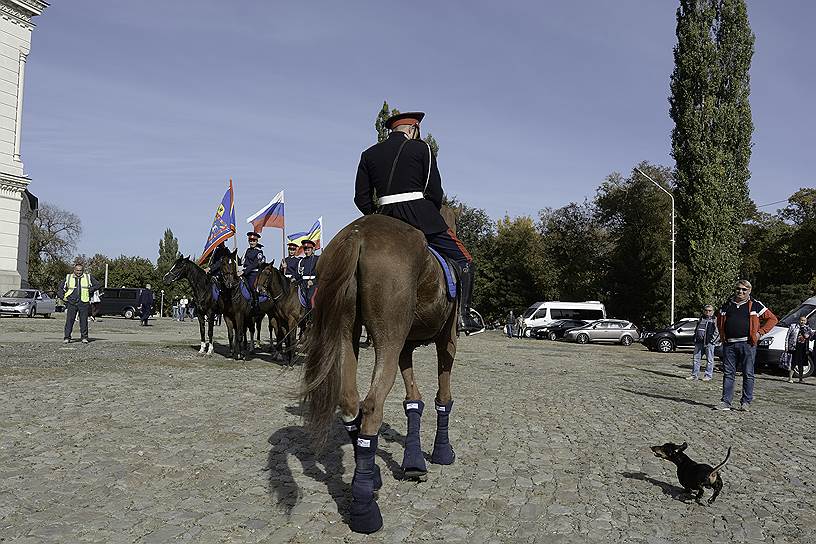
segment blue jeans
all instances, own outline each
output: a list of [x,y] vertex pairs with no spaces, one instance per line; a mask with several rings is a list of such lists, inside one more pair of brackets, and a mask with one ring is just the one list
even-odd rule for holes
[[751,345],[747,341],[741,342],[723,343],[722,354],[724,371],[722,401],[730,406],[732,400],[735,384],[735,374],[737,366],[740,362],[744,365],[741,404],[750,404],[753,399],[754,379],[754,366],[756,351],[756,347]]
[[700,369],[703,351],[705,350],[707,361],[707,365],[705,373],[705,377],[712,378],[713,374],[714,348],[713,344],[706,344],[698,342],[694,343],[693,368],[692,375],[698,378]]

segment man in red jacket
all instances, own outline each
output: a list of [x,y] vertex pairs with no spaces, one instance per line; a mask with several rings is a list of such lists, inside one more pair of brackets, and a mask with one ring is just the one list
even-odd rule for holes
[[751,283],[746,280],[740,280],[736,283],[734,296],[723,304],[717,316],[717,324],[722,342],[722,356],[724,371],[722,401],[713,408],[717,410],[730,410],[735,384],[736,369],[739,364],[743,365],[743,380],[740,407],[741,411],[748,411],[753,398],[754,378],[754,365],[757,345],[760,337],[770,331],[779,320],[769,308],[765,307],[761,302],[751,297]]

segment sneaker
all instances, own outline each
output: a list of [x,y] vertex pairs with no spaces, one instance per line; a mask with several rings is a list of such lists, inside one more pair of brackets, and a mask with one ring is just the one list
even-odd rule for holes
[[712,377],[706,376],[704,376],[702,380],[703,381],[711,381],[712,379]]
[[748,403],[741,403],[740,407],[740,411],[746,412],[750,411],[750,404]]
[[694,375],[689,375],[691,376],[686,377],[686,380],[695,381],[699,378],[698,377]]
[[721,402],[716,405],[715,405],[713,409],[715,410],[724,411],[730,411],[732,407],[728,404],[724,402]]
[[787,383],[792,383],[794,382],[793,378],[789,378],[787,381],[789,382]]
[[86,338],[82,338],[81,342],[84,344],[88,344],[89,342],[90,341]]
[[[63,344],[68,344],[70,343],[70,339],[67,339],[67,338],[63,340]],[[790,381],[792,381],[791,379]]]

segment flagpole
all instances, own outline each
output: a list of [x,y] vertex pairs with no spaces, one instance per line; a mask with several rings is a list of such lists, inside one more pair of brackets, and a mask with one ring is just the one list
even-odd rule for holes
[[[232,202],[231,203],[233,207],[234,212],[234,196],[233,181],[231,177],[229,181],[230,187],[231,198]],[[234,249],[237,254],[237,224],[235,227],[235,231],[233,231],[233,235]],[[233,214],[233,217],[237,217],[237,214]]]

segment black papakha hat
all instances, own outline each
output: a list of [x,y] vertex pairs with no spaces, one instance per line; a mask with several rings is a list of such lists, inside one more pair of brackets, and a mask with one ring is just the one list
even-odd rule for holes
[[314,248],[316,245],[314,241],[309,239],[306,239],[302,241],[302,245],[305,246],[309,245]]
[[253,231],[249,231],[251,232],[247,232],[246,236],[252,238],[250,237],[254,237],[258,239],[261,237],[261,234]]
[[415,125],[420,124],[425,115],[425,112],[407,112],[394,115],[386,120],[384,125],[386,129],[393,130],[396,126],[403,125]]

